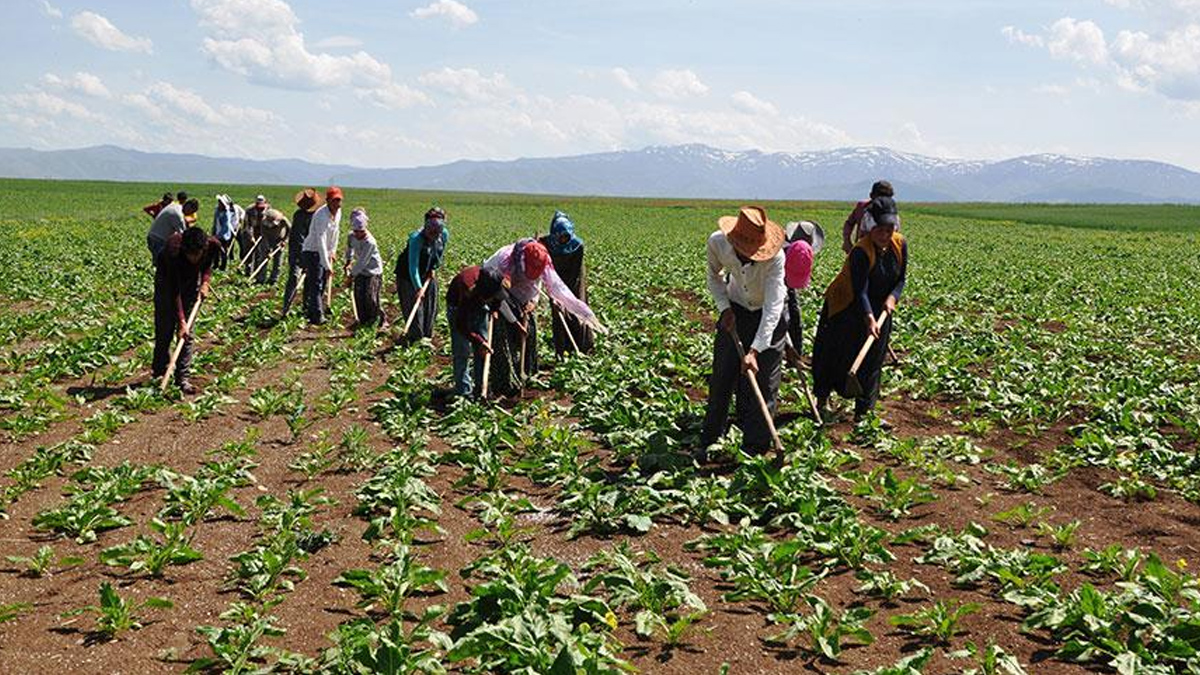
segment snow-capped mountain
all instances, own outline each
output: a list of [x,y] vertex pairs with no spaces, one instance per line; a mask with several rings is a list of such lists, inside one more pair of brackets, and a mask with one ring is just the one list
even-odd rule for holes
[[9,177],[141,181],[306,184],[336,183],[347,186],[580,195],[752,199],[860,199],[873,181],[884,178],[895,184],[897,196],[906,201],[1170,202],[1200,203],[1200,174],[1162,162],[1070,157],[1046,153],[996,161],[947,159],[872,147],[796,152],[727,151],[696,143],[552,158],[526,158],[508,161],[459,161],[443,165],[395,169],[370,169],[314,164],[298,160],[259,161],[141,152],[109,146],[49,152],[20,149],[0,149],[0,175]]

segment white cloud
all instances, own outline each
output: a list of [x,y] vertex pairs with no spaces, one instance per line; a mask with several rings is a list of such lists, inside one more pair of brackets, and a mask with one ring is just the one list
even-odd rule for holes
[[362,40],[349,36],[335,35],[323,38],[313,44],[313,48],[322,49],[353,48],[361,47],[363,44]]
[[778,110],[776,106],[755,96],[747,91],[737,91],[731,97],[731,103],[737,109],[748,114],[765,115],[773,116],[778,115]]
[[93,112],[83,105],[46,92],[36,91],[35,92],[12,94],[0,96],[0,101],[11,107],[53,117],[65,115],[81,120],[96,121],[103,119],[101,115]]
[[43,12],[47,17],[55,19],[63,19],[63,12],[58,8],[52,5],[46,0],[41,0],[40,2]]
[[459,28],[477,23],[479,18],[476,12],[465,5],[455,0],[437,0],[431,4],[412,11],[409,16],[418,19],[443,18],[449,21],[454,27]]
[[1046,47],[1052,57],[1099,65],[1104,64],[1108,59],[1108,48],[1103,31],[1096,23],[1087,20],[1079,21],[1069,17],[1063,17],[1051,25],[1046,41]]
[[121,51],[150,54],[153,50],[153,44],[149,38],[129,36],[117,28],[105,17],[89,11],[83,11],[72,16],[71,25],[76,33],[94,45],[110,51]]
[[1041,36],[1029,34],[1013,26],[1006,26],[1001,29],[1001,33],[1011,42],[1030,46],[1039,47],[1044,46],[1044,41]]
[[467,101],[482,102],[510,98],[520,93],[511,84],[503,73],[494,73],[489,77],[484,76],[476,70],[471,68],[456,69],[445,67],[439,70],[427,72],[418,78],[420,85],[440,90]]
[[[1100,68],[1118,88],[1134,92],[1154,92],[1174,101],[1200,102],[1200,0],[1165,0],[1153,3],[1148,0],[1108,0],[1109,4],[1123,8],[1171,12],[1175,17],[1196,16],[1199,20],[1188,23],[1178,22],[1165,32],[1153,34],[1142,31],[1120,30],[1111,41],[1107,40],[1102,29],[1093,22],[1065,17],[1053,23],[1045,35],[1029,35],[1008,26],[1002,31],[1011,41],[1046,49],[1053,59],[1072,61],[1093,68]],[[1096,89],[1093,77],[1086,88]]]
[[[349,54],[337,55],[310,51],[299,28],[300,21],[288,3],[281,0],[191,0],[191,6],[199,16],[201,26],[212,32],[202,42],[202,51],[220,67],[256,83],[280,88],[306,91],[344,87],[354,88],[356,95],[391,110],[428,102],[428,96],[393,80],[391,67],[362,50]],[[324,41],[326,45],[350,46],[351,37],[331,36]]]
[[620,67],[611,68],[610,74],[617,83],[624,88],[631,91],[639,91],[639,85],[632,75],[625,69]]
[[674,100],[703,95],[709,91],[709,87],[703,83],[693,71],[685,69],[667,69],[659,72],[650,83],[650,88],[653,93],[663,99]]
[[155,85],[151,96],[139,93],[125,95],[122,100],[126,105],[144,113],[157,122],[171,125],[182,130],[193,131],[196,123],[212,126],[238,128],[277,124],[281,121],[274,113],[262,109],[223,104],[215,108],[195,91],[178,87],[168,82],[160,82]]
[[399,83],[390,82],[386,84],[370,89],[360,90],[355,93],[359,98],[368,100],[383,108],[391,110],[398,110],[420,105],[426,105],[431,103],[430,97],[420,91]]
[[43,82],[51,88],[76,92],[99,98],[108,98],[112,95],[101,79],[96,75],[84,72],[76,72],[73,76],[61,77],[52,73],[48,73],[42,77]]

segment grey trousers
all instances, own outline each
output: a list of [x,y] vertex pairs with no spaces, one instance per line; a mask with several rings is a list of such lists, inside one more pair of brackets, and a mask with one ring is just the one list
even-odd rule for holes
[[[768,451],[773,446],[770,432],[749,382],[742,374],[739,356],[731,335],[718,327],[715,337],[712,371],[706,413],[701,434],[701,444],[706,447],[722,436],[726,430],[731,398],[736,390],[736,421],[743,434],[742,450],[751,455]],[[756,379],[773,418],[781,379],[783,349],[787,332],[787,315],[785,311],[772,334],[771,347],[756,356],[759,368]],[[731,305],[736,320],[737,332],[744,349],[748,350],[759,327],[762,311],[752,311],[735,304]]]

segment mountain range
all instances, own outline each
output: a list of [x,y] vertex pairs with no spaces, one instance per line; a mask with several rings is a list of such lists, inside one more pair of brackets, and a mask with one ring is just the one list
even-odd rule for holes
[[0,149],[0,176],[16,178],[81,179],[183,183],[225,183],[339,186],[603,196],[753,199],[858,199],[866,194],[872,181],[885,177],[895,185],[897,197],[906,201],[1067,202],[1108,203],[1200,203],[1200,174],[1174,165],[1153,161],[1071,157],[1052,154],[1031,155],[996,161],[944,159],[874,147],[798,152],[725,151],[698,143],[550,158],[527,158],[505,161],[462,160],[442,165],[389,169],[373,169],[311,163],[296,159],[252,160],[186,154],[148,153],[108,145],[66,150]]

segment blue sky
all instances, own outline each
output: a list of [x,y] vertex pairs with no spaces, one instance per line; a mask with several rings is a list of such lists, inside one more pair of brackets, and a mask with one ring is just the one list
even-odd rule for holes
[[1039,152],[1165,160],[1200,171],[1200,0],[721,1],[680,1],[320,0],[7,0],[2,64],[8,85],[0,97],[0,145],[54,149],[109,143],[138,149],[261,158],[293,157],[362,166],[414,166],[470,159],[550,156],[695,141],[733,150],[799,151],[872,144],[937,156],[992,159]]

